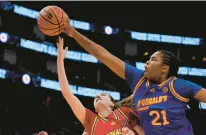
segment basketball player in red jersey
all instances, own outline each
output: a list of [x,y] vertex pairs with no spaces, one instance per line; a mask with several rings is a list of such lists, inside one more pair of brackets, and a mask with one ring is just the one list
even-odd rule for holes
[[58,72],[58,76],[60,84],[61,91],[64,97],[70,106],[72,110],[78,119],[83,125],[87,131],[89,135],[123,135],[122,130],[125,127],[130,128],[128,129],[133,130],[140,135],[143,135],[142,129],[139,125],[139,123],[137,123],[139,120],[136,114],[132,109],[125,107],[120,107],[114,110],[113,111],[115,104],[114,100],[109,94],[105,93],[101,93],[97,95],[96,96],[94,100],[94,107],[97,113],[97,114],[84,107],[80,101],[72,92],[72,91],[69,86],[64,67],[64,59],[68,48],[67,47],[64,51],[63,47],[64,43],[62,38],[59,38],[59,41],[57,42],[58,52],[57,64]]
[[[122,106],[130,108],[134,110],[135,112],[135,110],[133,102],[132,98],[133,100],[133,95],[131,95],[123,99],[115,104],[115,107],[118,108]],[[135,135],[135,133],[131,130],[128,128],[123,128],[122,131],[122,135]],[[48,135],[48,133],[46,131],[42,131],[37,134],[39,135]],[[143,134],[143,131],[141,127],[139,127],[139,129],[138,133],[140,133],[139,135]],[[83,135],[89,135],[87,131],[85,130],[87,129],[85,129],[82,134]]]

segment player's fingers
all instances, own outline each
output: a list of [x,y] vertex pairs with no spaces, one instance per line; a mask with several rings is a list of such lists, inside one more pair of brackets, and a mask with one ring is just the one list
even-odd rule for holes
[[128,128],[129,127],[125,127],[122,129],[122,133],[125,135],[134,135],[133,131]]
[[61,43],[60,38],[58,38],[56,44],[57,44],[57,48],[60,49],[62,49],[62,47]]
[[60,43],[63,47],[63,42],[61,37],[59,37],[60,39]]
[[62,45],[64,45],[64,39],[62,37]]
[[126,128],[124,126],[122,129],[122,133],[125,134],[126,134]]
[[58,37],[59,42],[61,43],[61,37]]
[[131,131],[129,134],[130,135],[135,135],[134,132]]
[[63,48],[64,45],[63,45],[61,37],[59,37],[59,46],[62,50]]
[[58,37],[59,48],[60,46],[62,49],[63,46],[61,40],[61,39],[62,38]]
[[59,44],[62,45],[61,42],[62,44],[61,38],[60,36],[59,39]]
[[68,50],[68,47],[66,47],[64,51],[64,59],[66,56],[66,54]]
[[65,54],[68,50],[68,47],[65,48]]

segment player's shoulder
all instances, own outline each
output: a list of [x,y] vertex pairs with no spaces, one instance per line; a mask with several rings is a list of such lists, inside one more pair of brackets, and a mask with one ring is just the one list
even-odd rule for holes
[[119,107],[118,109],[125,113],[132,112],[133,112],[133,109],[132,109],[128,107]]
[[189,86],[193,86],[194,84],[194,83],[188,80],[186,80],[182,78],[176,78],[174,81],[173,85],[176,90],[188,87]]
[[180,85],[184,84],[188,84],[193,83],[191,81],[183,79],[184,78],[175,78],[175,79],[174,83],[177,84],[182,84]]
[[86,114],[87,115],[93,116],[97,116],[97,114],[90,110],[91,109],[85,108]]

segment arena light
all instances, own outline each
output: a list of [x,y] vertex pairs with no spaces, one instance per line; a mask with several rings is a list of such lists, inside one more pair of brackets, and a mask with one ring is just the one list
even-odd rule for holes
[[[147,37],[147,33],[137,32],[131,31],[131,38],[133,39],[145,41],[148,40]],[[154,39],[153,41],[155,41]],[[151,41],[151,40],[150,39],[150,41]],[[159,41],[159,40],[158,39],[158,41]]]
[[[21,38],[20,39],[20,43],[19,47],[21,47],[26,49],[33,50],[39,52],[48,54],[53,56],[57,56],[57,48],[51,45],[48,45],[52,43],[39,43],[34,41],[28,40]],[[98,59],[97,59],[93,56],[87,53],[77,52],[79,51],[73,51],[69,50],[66,55],[67,60],[68,59],[80,61],[95,63],[98,63]],[[4,33],[8,36],[10,36],[13,37],[7,33]],[[1,31],[0,34],[2,33]]]
[[13,7],[13,12],[19,14],[19,15],[23,15],[34,19],[38,19],[37,18],[39,14],[39,12],[31,9],[26,8],[22,6],[19,6],[14,4]]
[[[197,76],[202,76],[206,77],[206,69],[202,68],[187,67],[180,67],[178,73],[178,74],[182,75]],[[140,62],[136,62],[136,68],[143,70],[144,70],[144,67],[145,63]]]
[[110,35],[111,35],[113,31],[112,27],[108,26],[105,26],[104,29],[105,34]]
[[90,30],[90,23],[82,21],[74,20],[70,19],[70,24],[75,28],[81,29],[84,30]]
[[0,34],[0,41],[4,43],[6,43],[8,39],[8,34],[3,32],[1,33]]
[[24,74],[22,77],[22,82],[27,85],[31,82],[31,78],[28,74]]
[[[41,76],[30,76],[30,75],[26,73],[22,75],[18,73],[14,72],[12,72],[12,75],[17,76],[21,76],[22,82],[26,85],[33,83],[34,86],[36,87],[40,87],[44,88],[49,89],[60,91],[60,85],[58,81],[48,79],[40,77]],[[109,90],[99,89],[91,88],[75,85],[70,85],[71,88],[74,94],[77,95],[89,97],[95,97],[96,95],[97,94],[103,92],[110,94],[115,100],[120,100],[121,94],[120,96],[120,92],[111,91]],[[0,69],[0,78],[3,79],[8,79],[6,75],[7,73],[8,75],[10,71],[5,69]],[[40,84],[38,85],[35,84],[37,83],[33,81],[36,80],[40,80]],[[15,81],[13,82],[17,82],[19,81]],[[14,78],[17,79],[19,78]]]
[[3,69],[0,69],[0,78],[5,79],[6,77],[7,70]]
[[[40,43],[29,40],[23,39],[23,37],[20,41],[20,47],[21,47],[32,50],[39,52],[40,52],[52,55],[53,56],[57,56],[57,48],[55,48],[55,47]],[[69,59],[81,61],[94,63],[98,63],[98,61],[95,57],[91,55],[86,53],[82,53],[77,51],[68,51],[66,55],[66,58]]]
[[150,53],[146,52],[145,51],[144,56],[148,56],[149,54]]
[[206,109],[206,103],[200,102],[199,104],[199,108],[202,109]]
[[167,43],[177,44],[192,45],[196,46],[200,45],[201,38],[200,40],[200,38],[190,37],[176,36],[170,35],[156,34],[148,33],[140,32],[130,31],[130,35],[132,39],[146,41],[160,42]]
[[[104,92],[109,94],[116,100],[120,100],[120,94],[119,92],[115,92],[106,90],[96,89],[84,87],[73,85],[71,85],[72,92],[77,95],[92,97],[94,97],[99,93],[100,93]],[[50,89],[54,89],[60,91],[60,86],[59,82],[52,80],[41,78],[41,85],[40,83],[41,87],[42,87]]]

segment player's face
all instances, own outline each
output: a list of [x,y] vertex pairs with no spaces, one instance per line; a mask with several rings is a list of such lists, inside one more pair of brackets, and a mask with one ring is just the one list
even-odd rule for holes
[[102,107],[110,107],[114,106],[114,104],[111,100],[110,96],[106,93],[99,93],[101,94],[97,94],[94,100],[94,107],[97,111]]
[[154,80],[154,81],[158,79],[161,75],[162,73],[167,72],[168,66],[164,64],[163,63],[163,54],[160,52],[155,52],[146,63],[145,66],[145,70],[144,74],[146,78],[150,80]]

